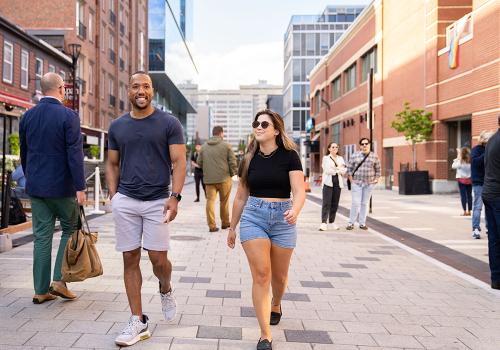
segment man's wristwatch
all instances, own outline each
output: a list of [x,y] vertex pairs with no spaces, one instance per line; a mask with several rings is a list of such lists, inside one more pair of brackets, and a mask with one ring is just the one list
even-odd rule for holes
[[182,195],[181,194],[176,192],[172,192],[170,196],[171,197],[172,197],[176,198],[178,202],[180,202],[182,198]]

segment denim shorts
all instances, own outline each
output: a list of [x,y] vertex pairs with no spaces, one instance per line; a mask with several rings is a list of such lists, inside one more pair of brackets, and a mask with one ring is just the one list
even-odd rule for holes
[[249,240],[258,239],[270,239],[271,243],[283,248],[293,248],[296,246],[297,234],[296,225],[289,224],[284,217],[284,213],[292,207],[291,200],[280,202],[268,202],[256,197],[249,196],[243,211],[240,222],[240,237],[241,243]]

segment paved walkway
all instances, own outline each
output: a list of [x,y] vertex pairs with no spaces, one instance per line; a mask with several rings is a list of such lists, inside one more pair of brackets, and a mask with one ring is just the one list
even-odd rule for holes
[[[319,205],[308,201],[300,218],[298,246],[292,259],[289,284],[283,305],[284,319],[273,330],[275,349],[289,350],[304,349],[493,349],[500,349],[500,295],[435,264],[427,258],[412,254],[401,245],[374,232],[318,232]],[[226,232],[209,235],[204,218],[204,202],[193,203],[193,185],[186,189],[178,218],[172,225],[172,258],[175,265],[173,279],[179,312],[175,322],[168,324],[162,320],[157,284],[145,254],[142,261],[143,275],[144,309],[152,321],[153,337],[133,347],[139,349],[254,349],[259,333],[251,302],[251,279],[246,260],[240,245],[233,251],[225,246]],[[113,223],[109,214],[90,221],[92,226],[100,231],[98,246],[105,270],[103,276],[70,286],[81,295],[78,300],[69,302],[59,300],[41,305],[31,304],[32,288],[31,268],[32,242],[0,255],[0,349],[21,349],[116,348],[113,339],[129,316],[122,278],[122,264],[120,255],[114,251]]]

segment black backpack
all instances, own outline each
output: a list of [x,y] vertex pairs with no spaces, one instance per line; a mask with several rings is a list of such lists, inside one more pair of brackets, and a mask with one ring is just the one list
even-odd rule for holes
[[9,218],[9,225],[15,225],[26,222],[27,218],[23,208],[20,200],[15,194],[12,190],[11,193],[10,201]]

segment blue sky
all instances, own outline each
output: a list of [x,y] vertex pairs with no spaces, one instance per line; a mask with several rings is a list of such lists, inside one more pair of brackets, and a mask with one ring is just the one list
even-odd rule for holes
[[369,4],[369,0],[263,0],[194,0],[193,20],[193,41],[192,45],[196,61],[200,74],[197,80],[201,88],[237,88],[241,84],[255,83],[260,79],[264,79],[271,83],[281,84],[283,77],[283,37],[288,25],[291,16],[297,14],[320,14],[327,5],[350,5]]

